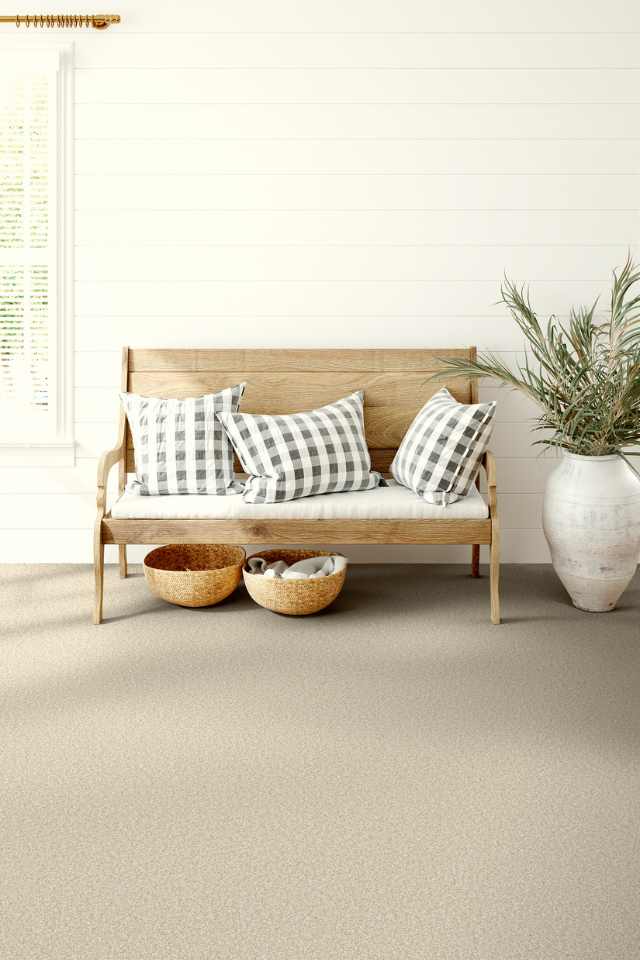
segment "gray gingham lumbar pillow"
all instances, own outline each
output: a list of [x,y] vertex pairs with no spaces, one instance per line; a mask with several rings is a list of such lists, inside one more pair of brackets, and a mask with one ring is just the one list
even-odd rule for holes
[[476,476],[482,456],[486,450],[491,436],[496,405],[494,401],[486,403],[467,405],[458,402],[444,387],[436,393],[418,413],[404,437],[391,465],[391,473],[397,482],[413,490],[428,502],[445,505],[466,496]]
[[134,445],[137,484],[141,495],[195,494],[224,494],[241,492],[243,486],[234,480],[233,450],[224,429],[216,417],[217,412],[236,412],[246,385],[242,383],[216,393],[182,400],[150,397],[129,393],[119,394],[129,422]]
[[244,500],[251,503],[270,503],[319,494],[369,489],[380,485],[381,475],[371,470],[371,462],[364,434],[363,391],[358,391],[333,403],[311,411],[285,415],[262,415],[242,413],[217,413],[218,418],[226,428],[243,468],[249,476],[245,484]]

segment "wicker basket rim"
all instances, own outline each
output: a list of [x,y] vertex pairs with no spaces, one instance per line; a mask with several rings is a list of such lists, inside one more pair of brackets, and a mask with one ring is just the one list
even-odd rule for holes
[[[179,575],[205,575],[245,565],[246,553],[243,547],[235,545],[213,544],[167,544],[155,548],[144,557],[143,566],[151,570]],[[174,553],[178,553],[184,548],[195,547],[202,548],[203,554],[209,547],[212,552],[217,551],[221,556],[221,562],[215,565],[192,569],[179,570],[154,562],[160,559],[170,550]]]

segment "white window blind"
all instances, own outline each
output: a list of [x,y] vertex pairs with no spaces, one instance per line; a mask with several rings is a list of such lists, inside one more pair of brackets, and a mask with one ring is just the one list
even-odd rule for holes
[[63,226],[63,178],[65,154],[63,112],[65,106],[60,79],[61,56],[58,51],[39,49],[32,50],[0,51],[0,442],[28,444],[64,442],[69,440],[69,414],[65,384],[59,380],[70,372],[65,356],[65,302],[60,286],[64,285],[66,249]]

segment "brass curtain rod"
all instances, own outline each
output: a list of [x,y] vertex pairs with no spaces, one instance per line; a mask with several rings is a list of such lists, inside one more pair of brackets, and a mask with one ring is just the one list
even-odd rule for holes
[[106,29],[109,25],[120,23],[121,16],[113,14],[39,14],[32,15],[0,16],[0,23],[13,23],[18,27],[23,25],[27,27],[33,26],[44,28],[71,28],[92,27],[99,30]]

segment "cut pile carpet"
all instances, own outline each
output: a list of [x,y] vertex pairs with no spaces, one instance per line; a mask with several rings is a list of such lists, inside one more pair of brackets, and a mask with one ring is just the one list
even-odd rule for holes
[[589,615],[573,609],[548,566],[506,567],[503,576],[504,625],[491,627],[487,579],[471,580],[463,567],[353,566],[342,596],[326,613],[306,619],[286,619],[256,607],[242,590],[218,608],[191,611],[167,606],[149,595],[139,570],[126,582],[107,568],[104,625],[91,626],[92,572],[86,567],[0,567],[1,825],[0,957],[4,960],[537,960],[636,960],[640,953],[640,579],[636,579],[613,614]]

